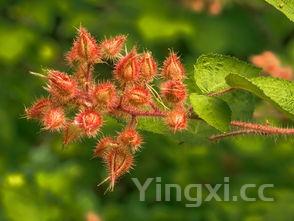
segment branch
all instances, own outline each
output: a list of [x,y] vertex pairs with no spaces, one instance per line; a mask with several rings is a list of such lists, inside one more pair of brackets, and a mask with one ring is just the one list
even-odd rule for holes
[[265,134],[261,134],[254,130],[238,130],[236,131],[228,132],[223,134],[215,135],[210,136],[209,139],[209,140],[214,141],[218,141],[225,138],[232,137],[240,135],[246,135],[250,134],[261,135],[267,135]]
[[[240,130],[231,131],[226,133],[211,136],[211,137],[208,138],[212,141],[217,141],[225,138],[237,136],[242,135],[247,135],[251,134],[267,136],[268,135],[294,135],[294,128],[283,128],[266,125],[259,124],[239,121],[232,121],[230,126],[241,128]],[[164,117],[166,116],[166,112],[159,110],[160,109],[149,111],[141,111],[134,109],[130,109],[121,105],[119,105],[116,109],[123,112],[131,115],[133,120],[135,120],[137,116],[154,117]],[[190,109],[189,107],[188,112],[189,119],[194,119],[201,120],[201,118],[194,113],[191,107]]]
[[267,134],[277,135],[281,134],[282,135],[294,135],[294,128],[283,128],[270,126],[266,125],[251,123],[244,122],[238,121],[233,121],[232,120],[231,125],[236,127],[250,129]]
[[230,137],[247,134],[264,135],[264,136],[271,135],[294,135],[294,128],[283,128],[266,125],[245,122],[239,121],[232,121],[230,124],[235,127],[242,128],[241,130],[238,130],[225,133],[224,134],[214,135],[209,138],[212,141],[217,141],[225,138]]
[[116,109],[119,111],[121,111],[129,114],[133,116],[144,116],[149,117],[147,116],[152,117],[165,117],[166,115],[166,113],[162,111],[158,110],[154,111],[141,111],[133,109],[129,109],[125,107],[121,106],[120,106]]

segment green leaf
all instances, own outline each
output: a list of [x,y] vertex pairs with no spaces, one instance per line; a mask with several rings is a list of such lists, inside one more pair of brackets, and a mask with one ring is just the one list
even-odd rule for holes
[[292,21],[294,21],[294,1],[292,0],[264,0],[267,2],[272,5],[277,9],[283,13]]
[[203,95],[197,95],[199,94],[192,93],[190,96],[190,101],[194,111],[199,117],[205,121],[210,125],[221,131],[225,131],[229,130],[229,126],[231,119],[231,111],[228,105],[223,101],[217,98],[207,96]]
[[138,119],[138,123],[137,127],[138,129],[159,134],[166,134],[171,132],[167,126],[162,119],[158,118],[142,117]]
[[258,96],[268,101],[282,111],[286,113],[289,117],[294,118],[294,83],[292,82],[276,78],[266,77],[258,77],[249,79],[235,74],[229,74],[226,78],[228,84],[233,87],[243,89],[249,91]]
[[257,100],[255,96],[249,92],[241,90],[235,90],[225,94],[220,97],[220,99],[224,100],[229,106],[232,112],[232,119],[237,120],[247,120],[252,118],[253,113],[255,109],[256,101]]
[[230,88],[225,81],[225,77],[231,73],[240,75],[248,77],[255,77],[259,75],[260,71],[261,70],[247,63],[232,57],[216,54],[210,54],[208,55],[203,55],[199,57],[194,68],[194,77],[197,85],[203,93],[208,94],[206,93],[221,91]]

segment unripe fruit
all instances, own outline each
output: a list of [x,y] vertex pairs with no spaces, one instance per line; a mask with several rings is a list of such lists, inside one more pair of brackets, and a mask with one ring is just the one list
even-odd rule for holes
[[142,138],[138,132],[135,129],[131,128],[126,128],[126,129],[119,133],[119,134],[117,138],[118,143],[122,146],[125,146],[130,148],[133,152],[137,151],[140,147],[142,143]]
[[66,57],[68,62],[71,64],[74,62],[88,62],[93,64],[101,61],[101,51],[95,40],[91,35],[86,29],[81,27],[82,28],[79,28],[77,37],[73,44],[73,46],[69,52]]
[[148,90],[148,89],[145,88],[140,86],[136,86],[129,89],[125,92],[123,97],[125,102],[131,105],[131,106],[138,107],[147,104],[151,101],[151,96]]
[[27,119],[40,119],[44,114],[50,107],[51,105],[51,101],[47,98],[42,98],[38,100],[30,107],[25,109],[25,111]]
[[61,101],[66,102],[71,99],[75,97],[78,91],[78,89],[77,82],[68,75],[65,73],[59,71],[53,70],[49,70],[48,73],[48,84],[47,89],[52,96]]
[[102,117],[100,113],[97,112],[90,109],[86,109],[88,110],[81,111],[78,115],[77,114],[74,120],[74,124],[78,126],[87,136],[92,137],[90,136],[95,136],[101,127],[103,123]]
[[117,100],[116,88],[115,88],[114,84],[110,83],[111,82],[107,82],[105,83],[101,83],[95,86],[93,90],[92,91],[91,96],[93,100],[94,105],[100,107],[104,107],[108,109],[111,109],[116,104]]
[[186,88],[184,84],[180,81],[175,81],[171,80],[161,84],[160,91],[161,89],[161,96],[167,100],[168,102],[175,103],[179,103],[183,102],[186,98]]
[[155,61],[150,52],[144,52],[140,57],[139,63],[140,65],[140,79],[147,82],[152,81],[157,72],[157,65]]
[[162,75],[165,79],[176,80],[182,80],[185,76],[185,72],[184,67],[180,60],[180,59],[175,53],[171,52],[170,51],[169,57],[166,58],[163,65]]
[[178,107],[174,109],[167,113],[166,120],[166,122],[171,129],[175,132],[179,130],[182,130],[186,129],[187,125],[187,115],[185,109],[181,107]]
[[94,150],[94,157],[102,157],[106,155],[107,153],[113,149],[118,148],[118,143],[114,138],[110,137],[105,137],[101,139],[100,139],[98,143],[96,144],[96,148]]
[[134,82],[138,79],[139,73],[139,66],[138,57],[137,53],[135,49],[134,49],[124,57],[118,61],[118,62],[115,67],[114,74],[115,78],[121,83],[127,83]]
[[125,35],[119,35],[109,39],[104,39],[106,40],[102,41],[100,45],[103,58],[106,59],[114,59],[118,57],[124,45],[127,38]]
[[63,128],[64,128],[65,124],[66,124],[66,120],[64,112],[62,108],[51,108],[53,109],[49,109],[44,115],[42,119],[42,122],[44,126],[44,129],[49,130],[53,130],[51,131],[57,130],[57,131]]
[[115,149],[113,149],[113,150],[109,152],[105,158],[106,164],[109,172],[110,184],[110,189],[112,190],[114,187],[116,180],[121,176],[126,173],[132,168],[134,160],[132,154]]

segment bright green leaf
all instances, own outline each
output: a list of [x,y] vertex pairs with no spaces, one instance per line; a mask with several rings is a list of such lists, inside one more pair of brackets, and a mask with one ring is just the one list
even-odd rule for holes
[[292,0],[264,0],[267,2],[272,5],[287,16],[290,20],[294,21],[294,1]]
[[278,108],[287,114],[292,118],[294,118],[294,83],[292,82],[276,78],[266,77],[258,77],[249,79],[235,74],[231,74],[226,77],[227,82],[230,86],[236,88],[240,88],[249,91],[262,98],[270,102]]
[[229,124],[231,120],[231,111],[228,105],[223,101],[217,98],[207,96],[203,95],[199,95],[194,93],[190,95],[190,101],[194,111],[199,117],[205,121],[210,125],[221,131],[227,131],[229,128]]
[[247,63],[232,57],[216,54],[210,54],[208,55],[204,55],[199,57],[194,68],[194,77],[197,85],[203,93],[207,93],[221,91],[229,88],[224,78],[231,73],[237,74],[248,77],[257,77],[261,70]]

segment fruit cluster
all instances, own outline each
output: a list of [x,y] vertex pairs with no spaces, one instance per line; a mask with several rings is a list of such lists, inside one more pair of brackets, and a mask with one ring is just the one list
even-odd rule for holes
[[[186,87],[183,81],[185,77],[185,71],[179,57],[172,51],[166,59],[160,71],[155,60],[149,51],[138,53],[135,47],[130,52],[124,51],[126,36],[120,35],[98,42],[82,27],[78,30],[77,36],[70,51],[66,54],[66,60],[73,70],[72,75],[56,70],[47,70],[45,76],[47,83],[46,89],[49,95],[36,101],[32,106],[26,109],[26,118],[40,120],[44,129],[51,131],[58,131],[63,133],[63,143],[67,144],[82,137],[95,137],[101,129],[104,123],[103,119],[106,115],[123,119],[126,123],[126,127],[115,137],[106,136],[99,140],[94,151],[94,157],[101,157],[106,163],[109,176],[105,179],[110,182],[110,188],[112,189],[118,177],[129,171],[133,164],[133,155],[140,147],[143,139],[136,129],[138,118],[143,117],[162,117],[173,132],[185,129],[187,125],[187,112],[185,108],[185,101],[187,96]],[[93,78],[94,65],[113,64],[113,80],[97,83]],[[162,82],[159,86],[160,94],[150,85],[154,78],[161,78]]]
[[272,52],[270,51],[266,51],[262,53],[257,55],[252,56],[250,59],[253,64],[260,68],[262,68],[265,73],[270,75],[270,76],[284,79],[288,80],[292,80],[294,76],[292,68],[288,66],[282,66],[280,59]]
[[187,6],[188,7],[192,10],[196,12],[198,12],[207,11],[211,15],[219,15],[221,12],[223,7],[223,3],[222,0],[183,0]]

